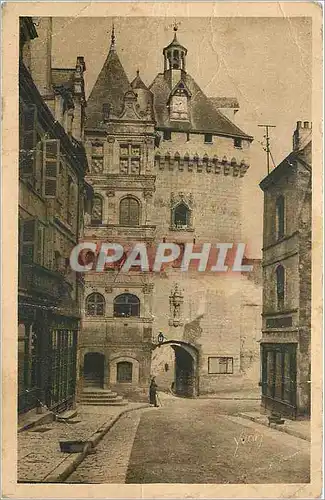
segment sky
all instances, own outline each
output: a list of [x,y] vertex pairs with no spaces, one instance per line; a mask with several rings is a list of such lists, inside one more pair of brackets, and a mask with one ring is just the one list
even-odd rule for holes
[[[276,126],[270,133],[271,150],[276,166],[292,149],[292,135],[298,121],[311,121],[312,52],[311,19],[306,17],[284,18],[246,18],[242,17],[222,18],[177,18],[179,42],[187,48],[187,70],[208,97],[219,96],[236,97],[241,105],[234,122],[254,139],[251,148],[250,168],[244,178],[243,229],[243,242],[248,243],[248,257],[261,258],[263,219],[263,195],[258,183],[266,176],[266,154],[262,147],[264,131],[258,124],[271,124]],[[174,18],[158,17],[119,17],[113,18],[78,17],[74,18],[53,18],[52,67],[74,67],[77,56],[84,56],[86,64],[85,83],[88,97],[109,51],[112,22],[115,24],[116,48],[122,64],[130,81],[134,78],[138,69],[144,82],[149,85],[158,73],[163,71],[163,48],[172,40]]]

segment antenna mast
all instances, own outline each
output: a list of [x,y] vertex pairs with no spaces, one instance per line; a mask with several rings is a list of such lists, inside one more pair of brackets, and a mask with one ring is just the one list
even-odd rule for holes
[[265,150],[267,154],[267,172],[269,175],[270,171],[270,154],[275,168],[273,157],[270,151],[270,143],[269,132],[269,128],[275,128],[276,126],[268,124],[262,124],[257,126],[262,127],[264,127],[266,132],[265,136],[264,136],[266,139],[266,146]]

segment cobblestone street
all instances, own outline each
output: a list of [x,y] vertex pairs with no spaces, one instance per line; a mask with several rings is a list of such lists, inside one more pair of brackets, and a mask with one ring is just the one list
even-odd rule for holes
[[98,445],[95,453],[88,456],[68,479],[66,482],[73,483],[125,483],[127,469],[134,440],[143,410],[138,410],[124,415],[120,419],[113,427]]
[[[18,434],[18,479],[22,482],[43,482],[58,465],[62,464],[70,455],[60,452],[59,440],[87,440],[100,427],[106,423],[113,420],[124,408],[114,407],[86,406],[79,405],[76,419],[76,423],[52,422]],[[135,403],[130,403],[128,407],[136,408],[142,405]]]
[[89,455],[67,480],[68,483],[233,483],[303,483],[309,481],[309,443],[304,440],[291,436],[238,417],[238,412],[254,410],[259,404],[255,401],[194,400],[173,398],[163,395],[162,399],[163,407],[138,410],[123,416],[101,442],[93,455]]

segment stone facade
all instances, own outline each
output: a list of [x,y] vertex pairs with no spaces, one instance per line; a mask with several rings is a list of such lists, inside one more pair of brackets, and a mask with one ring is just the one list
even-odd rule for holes
[[[76,245],[83,230],[83,215],[91,188],[85,182],[87,159],[83,145],[70,135],[70,131],[64,128],[63,115],[61,122],[56,121],[41,94],[46,92],[48,98],[50,86],[46,87],[40,81],[42,75],[48,77],[51,72],[44,67],[45,61],[40,57],[39,67],[35,74],[35,80],[40,85],[39,90],[33,81],[35,56],[34,49],[42,45],[42,40],[38,40],[35,24],[31,18],[20,18],[19,104],[19,257],[18,310],[18,410],[24,412],[46,405],[51,408],[61,409],[73,404],[76,384],[77,349],[80,321],[80,306],[83,299],[83,282],[70,267],[68,258],[72,249]],[[41,22],[49,27],[49,20],[45,19]]]
[[268,176],[259,184],[264,192],[263,280],[263,321],[261,350],[263,366],[262,381],[262,394],[263,404],[268,408],[277,408],[282,412],[295,416],[310,413],[310,354],[311,316],[311,132],[311,124],[298,122],[294,135],[294,151]]
[[[85,229],[85,238],[97,242],[114,242],[124,244],[142,241],[154,246],[161,242],[190,243],[195,244],[229,242],[235,244],[246,240],[241,230],[242,210],[242,192],[245,174],[249,166],[249,149],[252,139],[227,118],[221,110],[226,109],[233,114],[239,103],[234,99],[215,99],[206,97],[185,69],[187,50],[179,44],[175,34],[173,42],[164,49],[164,73],[159,73],[148,89],[138,74],[130,84],[117,54],[114,33],[109,53],[88,100],[84,142],[90,167],[87,178],[95,193],[92,215]],[[224,390],[239,390],[245,386],[256,387],[258,382],[261,290],[260,281],[251,279],[245,273],[201,273],[193,269],[183,273],[180,262],[176,262],[160,273],[132,271],[124,274],[118,267],[100,272],[89,271],[85,275],[85,300],[80,347],[80,389],[92,380],[105,387],[113,387],[130,398],[144,396],[147,392],[150,375],[157,375],[158,386],[189,396]],[[157,347],[158,332],[163,332],[164,346]]]

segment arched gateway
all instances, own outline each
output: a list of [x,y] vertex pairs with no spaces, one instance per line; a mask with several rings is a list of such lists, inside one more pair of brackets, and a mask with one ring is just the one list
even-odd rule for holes
[[[156,346],[155,349],[168,345],[173,349],[174,353],[173,380],[171,390],[177,395],[185,397],[194,397],[198,395],[198,352],[197,348],[190,344],[179,340],[169,340],[161,343]],[[158,386],[159,384],[159,376],[158,378]]]

